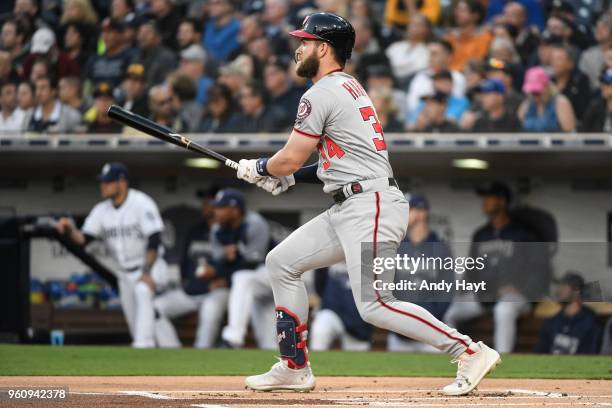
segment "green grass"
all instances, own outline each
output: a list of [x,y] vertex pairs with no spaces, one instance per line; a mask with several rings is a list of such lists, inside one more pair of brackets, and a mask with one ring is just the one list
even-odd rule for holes
[[[274,352],[255,350],[211,350],[181,349],[157,349],[137,350],[126,347],[107,347],[73,346],[56,347],[35,345],[0,345],[0,375],[81,375],[85,376],[98,375],[176,375],[244,375],[262,372],[274,363]],[[332,352],[312,352],[311,359],[316,374],[320,376],[454,376],[455,369],[446,355],[371,352],[367,353]],[[555,356],[509,355],[503,357],[503,363],[492,376],[500,378],[554,378],[612,379],[612,357],[596,356]]]

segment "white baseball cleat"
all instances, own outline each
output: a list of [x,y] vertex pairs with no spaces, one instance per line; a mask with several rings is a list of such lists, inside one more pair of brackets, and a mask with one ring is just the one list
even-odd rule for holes
[[478,342],[479,350],[470,355],[465,353],[452,362],[458,362],[457,376],[454,382],[444,387],[442,391],[445,395],[456,396],[467,394],[477,387],[480,382],[486,375],[494,370],[497,365],[501,363],[501,358],[498,352],[487,346],[482,342]]
[[315,388],[315,378],[310,367],[310,362],[306,367],[299,369],[292,369],[288,367],[286,360],[280,360],[266,373],[258,375],[247,377],[245,381],[247,387],[253,390],[262,391],[285,390],[291,390],[299,392],[309,392]]

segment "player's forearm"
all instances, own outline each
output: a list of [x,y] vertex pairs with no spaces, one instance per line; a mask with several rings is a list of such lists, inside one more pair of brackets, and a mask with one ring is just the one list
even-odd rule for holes
[[148,249],[145,256],[145,261],[143,267],[143,272],[146,273],[150,273],[151,270],[158,256],[158,250]]
[[272,157],[267,161],[266,166],[267,173],[273,176],[281,177],[282,176],[288,176],[296,172],[304,163],[301,158],[295,156],[288,153],[285,149],[281,149]]
[[75,228],[68,230],[68,235],[71,240],[71,241],[80,246],[85,246],[88,242],[85,235],[79,230]]

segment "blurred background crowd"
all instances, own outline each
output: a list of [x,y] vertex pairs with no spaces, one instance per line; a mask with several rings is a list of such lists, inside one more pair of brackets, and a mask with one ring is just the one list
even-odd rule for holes
[[283,132],[291,128],[300,96],[311,84],[294,74],[293,51],[296,45],[287,33],[313,11],[330,11],[347,17],[356,29],[355,49],[346,69],[366,86],[386,132],[449,132],[612,132],[612,12],[608,0],[371,0],[193,0],[4,0],[0,6],[0,131],[4,133],[120,133],[126,131],[106,117],[106,109],[114,102],[180,132],[221,133]]

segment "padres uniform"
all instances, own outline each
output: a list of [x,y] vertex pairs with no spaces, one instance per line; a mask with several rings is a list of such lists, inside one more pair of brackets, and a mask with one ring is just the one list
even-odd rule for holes
[[[133,341],[132,346],[137,347],[154,347],[154,317],[153,300],[154,294],[144,282],[139,281],[144,263],[147,249],[148,237],[163,230],[163,222],[156,204],[149,196],[142,192],[134,189],[130,189],[125,201],[120,207],[115,208],[111,200],[105,200],[94,207],[84,222],[82,232],[104,242],[122,270],[118,275],[120,296],[122,306]],[[157,258],[151,270],[151,276],[160,290],[167,282],[166,264],[163,258],[163,246],[160,245]]]
[[[298,229],[269,253],[266,263],[270,276],[277,308],[277,325],[291,327],[294,323],[286,323],[286,314],[290,314],[298,326],[295,330],[299,333],[308,316],[308,299],[304,284],[299,277],[303,272],[345,261],[357,307],[362,318],[367,322],[428,344],[457,357],[469,348],[473,340],[441,322],[420,306],[395,299],[392,293],[387,291],[375,291],[368,279],[362,280],[362,251],[369,251],[372,256],[394,256],[407,230],[409,205],[401,191],[397,188],[389,161],[382,128],[372,102],[358,81],[344,72],[336,71],[321,78],[306,92],[300,102],[294,130],[305,137],[318,138],[319,158],[317,176],[324,184],[324,191],[333,195],[336,204]],[[300,353],[289,356],[281,341],[281,353],[293,368],[305,367],[307,357]],[[394,281],[388,275],[384,281]]]

